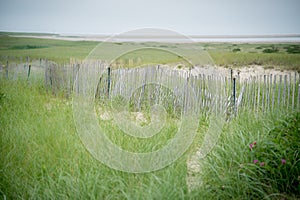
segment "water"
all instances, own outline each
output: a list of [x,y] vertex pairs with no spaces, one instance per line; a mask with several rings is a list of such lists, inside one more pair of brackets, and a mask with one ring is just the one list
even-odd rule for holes
[[186,37],[182,36],[183,37],[166,36],[158,37],[160,36],[153,37],[149,36],[145,36],[117,37],[110,38],[109,36],[101,35],[82,35],[77,37],[65,36],[14,36],[17,37],[30,37],[39,38],[56,39],[76,41],[83,41],[81,40],[90,41],[100,41],[121,42],[152,42],[175,43],[183,43],[200,42],[207,43],[205,42],[226,43],[287,43],[291,42],[296,43],[300,43],[300,36],[276,36],[274,37],[270,36],[252,37],[254,36],[248,37],[236,37],[226,36],[222,37],[214,36],[209,36],[205,37],[199,36]]

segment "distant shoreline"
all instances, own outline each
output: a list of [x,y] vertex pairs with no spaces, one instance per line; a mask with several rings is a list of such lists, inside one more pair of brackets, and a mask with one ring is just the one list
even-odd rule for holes
[[177,37],[179,36],[169,35],[171,36],[165,35],[162,36],[158,35],[133,35],[119,36],[117,35],[112,37],[108,35],[97,35],[93,34],[87,35],[74,35],[52,34],[32,33],[32,35],[29,33],[9,33],[1,32],[0,36],[5,35],[13,37],[25,37],[29,38],[52,39],[72,41],[96,41],[103,42],[101,41],[120,42],[151,42],[174,43],[190,43],[194,42],[199,43],[300,43],[300,34],[280,35],[237,35],[233,36],[229,35],[208,35],[202,36],[196,35]]

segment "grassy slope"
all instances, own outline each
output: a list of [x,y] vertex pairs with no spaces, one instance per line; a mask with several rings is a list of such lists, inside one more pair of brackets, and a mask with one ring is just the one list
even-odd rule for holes
[[[169,50],[183,51],[195,60],[195,64],[200,63],[199,59],[195,58],[195,48],[202,48],[208,52],[215,64],[230,67],[238,67],[250,65],[261,65],[265,67],[296,70],[300,71],[300,53],[287,53],[286,50],[293,47],[299,50],[299,44],[241,44],[219,43],[206,43],[184,44],[172,44],[150,43],[144,43],[140,44],[136,43],[102,43],[104,51],[101,52],[101,59],[116,59],[112,56],[116,45],[125,51],[133,46],[137,48],[144,47],[159,48],[163,47]],[[13,57],[24,57],[29,56],[35,59],[42,58],[46,58],[60,63],[69,61],[70,57],[80,59],[84,59],[100,42],[82,41],[69,41],[45,39],[28,38],[10,37],[3,35],[0,38],[0,57],[4,57],[8,56]],[[181,61],[181,59],[173,55],[167,55],[162,51],[154,55],[154,52],[144,55],[136,52],[131,54],[137,58],[143,56],[147,56],[144,60],[148,62],[149,60],[162,63],[174,63]],[[263,49],[270,49],[273,48],[279,50],[272,53],[263,53]],[[241,49],[237,52],[233,52],[234,49]],[[124,61],[123,64],[128,64],[128,61]],[[123,56],[125,60],[128,56]]]

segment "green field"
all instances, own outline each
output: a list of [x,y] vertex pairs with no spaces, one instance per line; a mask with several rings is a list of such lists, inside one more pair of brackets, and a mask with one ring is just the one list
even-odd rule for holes
[[[300,43],[274,44],[242,44],[220,43],[207,43],[179,44],[145,43],[134,43],[130,42],[124,43],[103,43],[87,41],[70,41],[45,39],[14,37],[10,37],[6,35],[0,35],[0,55],[1,61],[8,57],[20,57],[24,58],[29,56],[33,59],[45,58],[58,63],[68,63],[71,57],[80,60],[85,59],[95,47],[100,44],[105,51],[101,52],[101,59],[110,60],[115,58],[111,56],[116,46],[124,50],[125,51],[133,46],[137,48],[145,47],[154,49],[165,48],[166,50],[179,52],[182,51],[191,57],[195,56],[195,48],[204,49],[202,50],[207,51],[216,65],[227,67],[240,67],[252,65],[260,65],[266,68],[271,68],[287,70],[295,70],[300,71]],[[178,62],[178,57],[174,56],[165,56],[165,52],[155,53],[153,52],[145,59],[146,63],[150,60],[155,63],[174,63]],[[194,64],[198,64],[199,58],[194,58],[195,62]],[[140,56],[137,52],[136,57]]]
[[[72,100],[61,95],[55,95],[44,85],[44,74],[25,80],[10,80],[0,75],[0,199],[7,199],[300,199],[300,111],[276,108],[271,112],[262,112],[244,108],[222,128],[221,135],[214,149],[204,158],[195,161],[201,166],[201,171],[192,173],[188,170],[187,162],[201,144],[211,116],[201,115],[197,132],[194,141],[188,151],[174,163],[160,170],[153,172],[136,174],[118,171],[110,168],[98,161],[88,152],[77,134],[73,116]],[[144,62],[163,63],[178,63],[185,59],[160,51],[153,52],[153,48],[184,49],[193,56],[192,45],[200,46],[209,52],[216,64],[228,67],[239,67],[252,64],[283,69],[299,70],[300,54],[296,52],[300,44],[173,44],[145,43],[149,47],[146,57],[141,58]],[[27,55],[32,59],[46,58],[59,63],[68,63],[70,58],[84,59],[98,42],[84,42],[10,37],[0,35],[0,57],[5,64],[6,60],[25,59]],[[167,143],[177,129],[178,116],[168,115],[166,125],[157,136],[146,141],[127,136],[110,121],[98,118],[112,141],[125,149],[138,152],[147,152],[158,149]],[[140,46],[134,43],[105,43],[107,51],[102,57],[109,60],[116,44],[126,49],[131,45]],[[110,110],[110,105],[105,102],[96,102],[95,108]],[[131,56],[139,58],[143,55],[136,51],[119,58],[126,60]],[[188,176],[197,181],[191,188]],[[124,66],[130,66],[130,63],[124,62]]]
[[93,42],[73,42],[58,40],[43,39],[25,38],[21,38],[4,36],[0,36],[0,56],[3,57],[9,56],[12,57],[24,57],[29,56],[33,59],[45,58],[57,62],[68,62],[70,57],[81,59],[84,59],[91,50],[95,47],[97,43]]

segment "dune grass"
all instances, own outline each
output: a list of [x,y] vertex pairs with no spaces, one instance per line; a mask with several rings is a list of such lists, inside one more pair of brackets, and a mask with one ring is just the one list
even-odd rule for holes
[[204,199],[298,199],[300,196],[300,181],[299,176],[300,172],[299,139],[300,112],[287,113],[283,111],[267,114],[248,112],[241,113],[241,114],[227,125],[218,143],[215,147],[212,153],[200,161],[201,167],[201,171],[198,175],[198,179],[202,186],[193,191],[195,197],[200,196]]
[[[243,112],[224,127],[219,141],[211,153],[206,157],[198,161],[201,166],[200,174],[195,174],[201,185],[189,192],[186,182],[187,170],[186,162],[188,157],[201,143],[207,119],[202,119],[204,124],[200,129],[191,149],[183,156],[171,165],[159,171],[142,174],[131,174],[110,169],[92,157],[84,147],[77,135],[72,115],[72,102],[61,97],[54,97],[44,88],[42,80],[35,79],[35,82],[25,81],[9,81],[1,79],[0,84],[0,125],[1,129],[0,142],[0,194],[2,198],[11,199],[227,199],[231,198],[236,199],[279,199],[283,198],[292,199],[299,198],[300,193],[299,178],[299,135],[299,113],[297,114],[282,111],[270,114]],[[263,147],[271,147],[270,142],[276,143],[273,138],[278,134],[283,134],[284,142],[279,141],[280,145],[275,157],[272,151],[265,151]],[[171,123],[165,130],[169,139],[173,129]],[[106,122],[106,129],[116,130],[110,122]],[[294,148],[290,153],[286,153],[288,148]],[[281,164],[283,157],[286,161],[286,165]],[[255,142],[252,152],[249,146]],[[286,176],[286,170],[293,172]],[[282,167],[287,167],[285,171],[280,171]],[[143,148],[143,145],[136,145],[137,148]],[[123,148],[130,147],[128,142]],[[255,159],[260,161],[254,164]],[[264,166],[259,165],[264,161]],[[273,164],[274,159],[277,164]]]
[[110,169],[93,158],[85,149],[76,133],[72,117],[72,109],[70,100],[66,100],[58,97],[54,98],[45,91],[41,83],[33,84],[22,82],[1,82],[0,125],[1,129],[0,184],[0,193],[2,198],[11,199],[154,199],[179,198],[184,196],[187,192],[185,181],[186,169],[185,156],[167,168],[153,173],[139,174],[131,174]]

